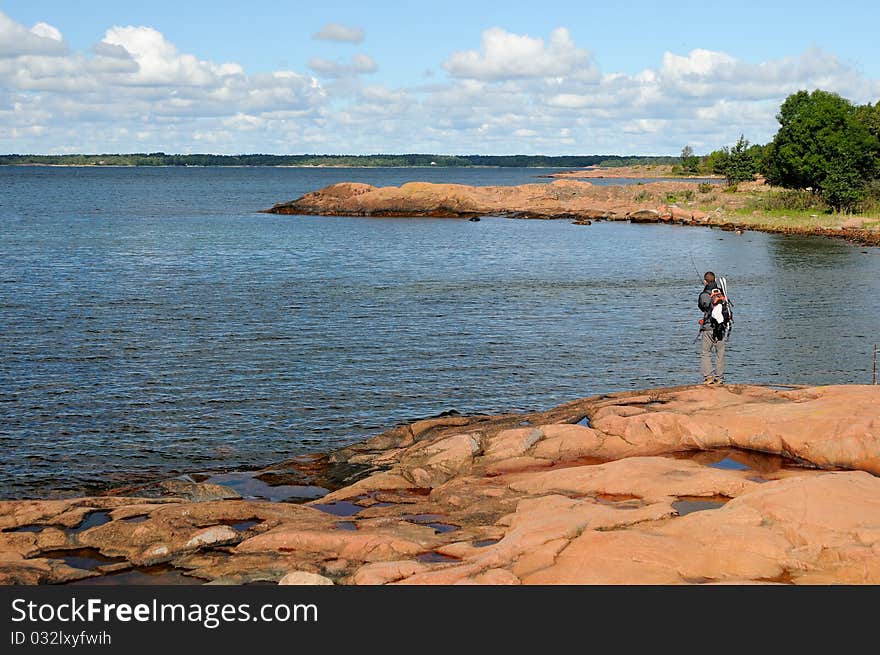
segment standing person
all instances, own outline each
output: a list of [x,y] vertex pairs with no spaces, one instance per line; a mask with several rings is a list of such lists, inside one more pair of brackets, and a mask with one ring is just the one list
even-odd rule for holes
[[[709,385],[724,384],[725,346],[729,325],[729,321],[718,322],[713,315],[720,316],[726,300],[716,282],[716,275],[710,271],[705,273],[704,278],[705,286],[698,298],[698,307],[704,314],[701,324],[700,332],[701,342],[701,371],[704,379],[703,383]],[[715,354],[715,364],[713,368],[712,353],[713,349]],[[717,309],[718,304],[722,306]]]

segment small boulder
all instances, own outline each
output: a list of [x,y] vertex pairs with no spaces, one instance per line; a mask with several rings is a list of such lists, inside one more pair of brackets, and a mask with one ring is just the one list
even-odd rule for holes
[[439,485],[469,468],[473,461],[473,457],[481,451],[481,442],[479,436],[467,433],[450,436],[433,443],[422,442],[409,449],[401,461],[402,475],[420,487],[431,487]]
[[236,499],[242,498],[239,493],[227,487],[210,483],[198,483],[177,479],[169,479],[161,482],[159,485],[163,490],[174,495],[183,497],[194,502],[201,502],[217,500]]
[[484,454],[487,460],[502,460],[522,456],[544,436],[541,430],[534,428],[517,428],[504,430],[489,438]]
[[239,533],[229,526],[225,525],[215,525],[196,532],[185,544],[185,548],[196,548],[208,545],[223,545],[235,542],[239,540]]
[[326,577],[313,573],[302,571],[291,571],[281,578],[278,585],[296,585],[300,586],[311,585],[334,585],[333,581]]
[[656,222],[660,220],[661,216],[659,211],[648,209],[640,209],[626,214],[626,218],[633,222]]

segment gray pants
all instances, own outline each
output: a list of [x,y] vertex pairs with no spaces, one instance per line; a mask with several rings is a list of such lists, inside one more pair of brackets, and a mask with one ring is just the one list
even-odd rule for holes
[[[714,377],[720,381],[723,381],[724,367],[724,359],[726,338],[718,341],[713,340],[712,334],[712,330],[704,330],[701,334],[701,371],[704,379],[710,379]],[[711,353],[714,348],[716,361],[715,366],[713,370]]]

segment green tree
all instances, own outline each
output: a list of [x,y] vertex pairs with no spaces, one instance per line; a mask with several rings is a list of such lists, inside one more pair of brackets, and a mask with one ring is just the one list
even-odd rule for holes
[[720,173],[724,175],[728,186],[732,186],[738,183],[753,180],[757,167],[749,142],[741,134],[736,144],[732,148],[722,147],[722,154],[718,159],[717,163]]
[[850,210],[863,196],[865,186],[876,170],[876,159],[880,153],[880,142],[857,117],[856,108],[847,100],[834,93],[817,90],[811,93],[800,91],[789,96],[781,106],[777,119],[780,124],[779,130],[765,151],[764,174],[769,184],[796,189],[811,189],[822,196],[836,210]]
[[[856,120],[867,128],[867,130],[880,142],[880,102],[876,102],[873,106],[870,103],[856,107],[855,116]],[[876,156],[874,162],[874,169],[872,173],[873,178],[880,177],[880,156]]]
[[728,155],[724,150],[716,150],[709,153],[706,157],[706,167],[709,172],[716,174],[723,174],[725,168]]
[[869,103],[865,105],[857,106],[855,110],[855,117],[857,121],[864,125],[873,136],[880,138],[880,102],[876,102],[873,106]]
[[687,174],[696,174],[699,170],[700,161],[699,157],[695,156],[694,152],[690,145],[685,145],[681,152],[680,158],[682,171]]

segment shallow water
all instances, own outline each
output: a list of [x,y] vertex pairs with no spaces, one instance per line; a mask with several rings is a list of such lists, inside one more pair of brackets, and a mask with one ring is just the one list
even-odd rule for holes
[[180,570],[165,566],[132,569],[118,573],[113,573],[74,581],[66,584],[77,586],[108,586],[131,585],[147,586],[162,585],[197,585],[206,583],[198,577],[187,576]]
[[270,485],[255,477],[256,472],[231,472],[214,475],[206,479],[205,482],[224,486],[233,489],[246,499],[260,499],[278,502],[289,502],[300,503],[319,498],[327,494],[328,490],[321,487],[309,485]]
[[256,468],[291,456],[346,445],[399,423],[449,410],[487,413],[541,410],[582,396],[619,390],[692,383],[700,379],[696,336],[698,276],[707,267],[727,276],[737,307],[726,381],[774,384],[865,383],[871,380],[871,345],[880,314],[880,251],[837,241],[673,226],[602,223],[577,228],[564,221],[330,218],[265,215],[254,212],[336,181],[353,180],[385,185],[420,179],[478,184],[546,183],[545,169],[96,169],[0,168],[0,497],[73,495],[185,472]]
[[346,517],[353,516],[364,510],[366,507],[346,501],[338,501],[331,503],[312,504],[311,507],[332,515],[340,517]]
[[78,549],[71,549],[41,552],[39,558],[57,559],[61,560],[69,566],[80,569],[91,570],[109,564],[122,562],[126,559],[118,557],[109,557],[104,555],[94,548],[82,548]]
[[441,553],[431,551],[429,552],[423,553],[416,556],[416,561],[424,563],[450,563],[459,562],[459,559],[451,556],[445,555]]
[[726,504],[727,500],[685,499],[681,499],[671,503],[672,507],[678,512],[679,516],[684,516],[691,513],[718,509],[722,507]]
[[433,528],[438,533],[445,533],[459,530],[461,526],[443,522],[446,517],[438,514],[405,514],[400,517],[415,524],[424,525]]

